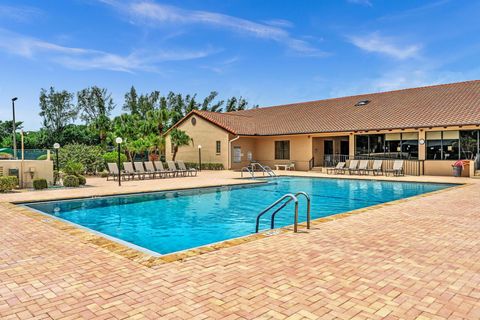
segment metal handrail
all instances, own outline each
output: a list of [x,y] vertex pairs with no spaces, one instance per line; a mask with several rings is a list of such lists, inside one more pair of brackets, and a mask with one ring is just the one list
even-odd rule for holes
[[[277,205],[277,204],[281,203],[284,199],[289,198],[291,199],[287,202],[287,203],[293,200],[295,203],[295,229],[298,222],[298,200],[296,196],[292,194],[286,194],[280,198],[262,211],[257,215],[255,232],[258,233],[259,231],[259,224],[261,216],[262,216]],[[286,205],[282,205],[279,210],[283,208]]]
[[[294,196],[298,199],[298,195],[302,195],[306,198],[307,202],[307,229],[310,229],[311,211],[311,200],[309,195],[305,192],[297,192]],[[280,211],[282,209],[292,201],[292,199],[290,199],[282,205],[282,206],[272,213],[271,220],[271,229],[274,229],[274,222],[276,213]],[[297,232],[297,223],[295,223],[294,226],[294,232]],[[295,219],[298,220],[298,218]]]
[[254,177],[255,179],[254,170],[252,170],[248,167],[243,167],[241,170],[241,178],[243,178],[243,174],[245,171],[249,173],[253,179]]
[[266,172],[269,176],[276,176],[275,172],[268,166],[264,166],[258,162],[253,162],[250,164],[254,167],[253,168],[257,165],[258,165],[263,173],[263,177],[264,176]]
[[294,215],[294,232],[298,232],[298,196],[302,195],[306,198],[307,202],[307,229],[310,229],[311,211],[311,199],[309,195],[305,192],[298,192],[295,194],[286,194],[273,203],[257,215],[256,224],[256,233],[260,232],[259,231],[260,218],[266,213],[272,209],[284,200],[290,198],[285,202],[272,213],[271,218],[271,229],[274,229],[274,223],[275,215],[293,200],[295,202]]

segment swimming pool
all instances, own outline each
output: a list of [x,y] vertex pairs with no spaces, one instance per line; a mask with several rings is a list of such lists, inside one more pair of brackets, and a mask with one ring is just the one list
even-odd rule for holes
[[[166,254],[255,233],[255,220],[260,211],[285,194],[306,191],[311,197],[311,211],[312,219],[323,217],[446,188],[453,185],[441,184],[396,182],[364,180],[292,177],[283,177],[272,179],[267,179],[265,184],[244,185],[149,193],[89,199],[29,203],[25,205],[41,212],[160,254]],[[275,216],[276,228],[293,224],[293,202]],[[299,198],[299,221],[305,221],[306,203],[305,198]],[[261,221],[260,230],[269,229],[270,216],[268,213]]]

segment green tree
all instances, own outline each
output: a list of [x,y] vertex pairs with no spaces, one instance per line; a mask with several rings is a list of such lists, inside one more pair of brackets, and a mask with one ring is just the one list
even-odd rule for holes
[[125,101],[123,106],[123,110],[128,112],[132,114],[138,114],[138,96],[136,90],[134,86],[132,86],[129,91],[125,95]]
[[77,106],[79,110],[81,119],[94,130],[98,133],[101,145],[106,141],[106,135],[110,127],[110,117],[111,111],[116,107],[111,96],[106,89],[94,86],[82,90],[77,93]]
[[218,92],[214,91],[213,91],[206,97],[205,97],[201,107],[201,110],[213,112],[220,112],[222,111],[222,107],[224,103],[224,100],[221,100],[214,103],[213,102],[218,95]]
[[226,107],[226,112],[240,111],[243,110],[247,109],[248,105],[248,102],[242,97],[238,98],[234,97],[231,97],[231,98],[227,100]]
[[40,115],[43,119],[43,127],[51,133],[49,142],[53,143],[54,140],[60,139],[62,131],[66,128],[66,126],[74,121],[78,114],[78,110],[72,102],[73,94],[65,90],[57,92],[52,86],[48,91],[42,88],[40,94],[39,104],[41,110]]
[[173,151],[172,160],[175,160],[179,147],[183,146],[187,146],[191,143],[191,138],[183,131],[176,128],[175,128],[170,131],[170,135],[171,143],[173,146]]

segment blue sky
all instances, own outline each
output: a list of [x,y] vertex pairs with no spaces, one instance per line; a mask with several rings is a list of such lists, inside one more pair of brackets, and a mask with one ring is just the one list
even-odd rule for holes
[[54,87],[74,91],[93,85],[109,88],[117,104],[115,115],[120,113],[124,94],[133,84],[141,93],[156,90],[195,93],[202,97],[214,89],[224,98],[241,95],[253,104],[263,106],[464,80],[480,79],[480,1],[466,0],[408,1],[344,0],[333,1],[287,0],[190,0],[176,1],[146,0],[72,0],[68,1],[46,0],[1,0],[0,8],[0,120],[11,119],[10,98],[17,95],[17,119],[24,121],[26,129],[37,129],[40,125],[38,98],[40,88]]

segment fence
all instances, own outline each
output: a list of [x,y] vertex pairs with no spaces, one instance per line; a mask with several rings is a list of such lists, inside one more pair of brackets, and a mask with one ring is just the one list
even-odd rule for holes
[[355,156],[354,159],[363,160],[369,160],[369,167],[373,166],[372,165],[374,160],[381,160],[383,161],[382,165],[382,169],[385,170],[392,169],[393,165],[396,160],[403,161],[404,175],[419,176],[424,174],[424,160],[399,159],[385,158],[374,157],[362,156]]
[[[24,159],[27,160],[36,160],[42,155],[46,156],[48,151],[46,150],[48,149],[24,149]],[[10,149],[3,151],[4,156],[0,157],[2,160],[14,159],[14,151]],[[17,150],[17,159],[22,159],[22,150],[18,149]]]

